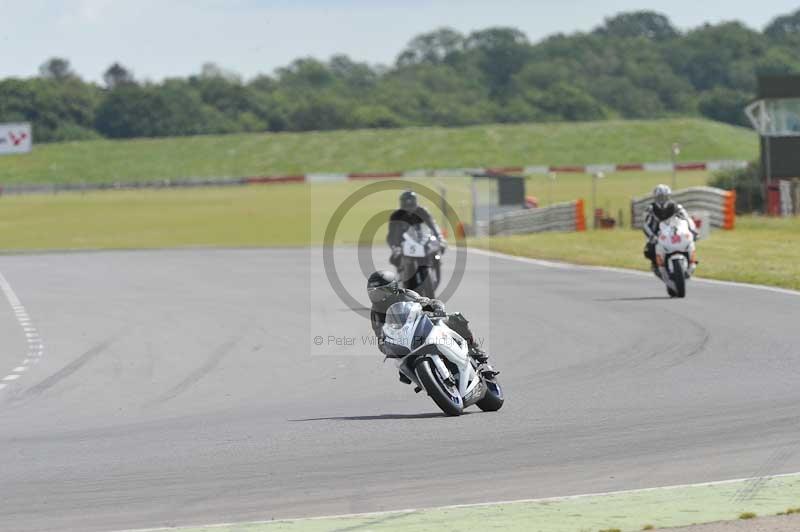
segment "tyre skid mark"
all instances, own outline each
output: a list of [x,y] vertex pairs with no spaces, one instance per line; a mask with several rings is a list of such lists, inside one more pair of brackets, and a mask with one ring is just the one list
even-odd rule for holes
[[60,382],[76,372],[92,359],[106,350],[113,342],[115,338],[111,338],[99,343],[59,370],[34,386],[24,391],[21,398],[40,395]]
[[163,403],[171,400],[183,393],[214,370],[231,351],[236,347],[241,338],[237,336],[230,339],[213,350],[206,362],[192,372],[180,382],[165,393],[149,403],[151,405]]

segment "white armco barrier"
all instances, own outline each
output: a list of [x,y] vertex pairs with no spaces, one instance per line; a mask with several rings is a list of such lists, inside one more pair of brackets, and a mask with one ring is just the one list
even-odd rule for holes
[[490,221],[490,235],[510,235],[549,231],[585,231],[585,218],[583,200],[578,200],[573,202],[562,203],[543,208],[527,209],[509,212],[496,216]]
[[[673,193],[673,200],[682,205],[691,214],[702,211],[707,211],[710,216],[710,223],[712,227],[727,229],[733,229],[735,224],[735,192],[711,187],[690,187]],[[642,228],[647,207],[653,202],[653,195],[641,198],[635,198],[631,200],[631,212],[632,228]]]

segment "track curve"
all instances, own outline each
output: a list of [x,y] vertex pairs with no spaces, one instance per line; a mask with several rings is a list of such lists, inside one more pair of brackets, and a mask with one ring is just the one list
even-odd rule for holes
[[[800,471],[800,452],[797,444],[800,364],[799,297],[779,292],[693,281],[683,302],[661,298],[663,289],[654,278],[611,271],[548,266],[470,253],[464,284],[448,306],[464,312],[493,355],[508,397],[501,412],[444,419],[431,401],[398,382],[394,371],[371,346],[314,346],[314,336],[354,336],[357,344],[370,334],[368,322],[345,307],[328,288],[317,249],[152,251],[54,254],[2,257],[0,269],[26,306],[48,348],[48,356],[0,394],[0,514],[5,528],[16,530],[101,530],[333,514],[600,492]],[[353,248],[337,250],[343,284],[360,296],[363,277]],[[9,310],[0,308],[0,331],[14,331]],[[3,351],[0,363],[13,363],[14,355]],[[22,345],[13,337],[3,348]]]

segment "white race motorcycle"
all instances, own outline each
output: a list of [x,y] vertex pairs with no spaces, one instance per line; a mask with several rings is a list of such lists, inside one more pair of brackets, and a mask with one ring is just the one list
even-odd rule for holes
[[686,294],[686,281],[694,274],[697,263],[695,245],[695,238],[690,221],[680,216],[674,216],[660,223],[660,230],[655,250],[657,269],[655,273],[666,285],[668,294],[672,297],[684,298]]
[[401,260],[398,268],[403,287],[415,291],[425,297],[434,298],[439,281],[441,255],[443,251],[442,244],[426,224],[417,224],[410,227],[403,235]]
[[383,329],[385,339],[384,352],[387,357],[395,360],[403,382],[416,385],[416,393],[424,389],[442,411],[449,416],[460,416],[464,409],[474,404],[484,411],[498,411],[504,403],[503,391],[495,377],[487,378],[477,372],[478,363],[469,355],[467,341],[447,326],[444,318],[431,318],[417,302],[398,302],[389,307]]

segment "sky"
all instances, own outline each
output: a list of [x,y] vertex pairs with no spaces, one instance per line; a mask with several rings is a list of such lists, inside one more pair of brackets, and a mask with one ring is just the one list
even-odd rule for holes
[[132,70],[137,79],[153,81],[200,72],[202,63],[213,62],[248,79],[262,73],[268,74],[302,56],[326,59],[339,52],[372,64],[390,64],[414,35],[447,25],[465,33],[492,26],[513,26],[525,32],[533,43],[551,34],[591,30],[609,16],[624,11],[647,9],[665,13],[679,29],[688,29],[709,22],[737,20],[760,30],[774,17],[797,10],[797,0],[735,0],[726,3],[695,0],[648,1],[622,0],[297,0],[0,0],[0,78],[34,76],[45,59],[55,56],[70,59],[73,69],[86,79],[99,81],[107,67],[117,61]]

